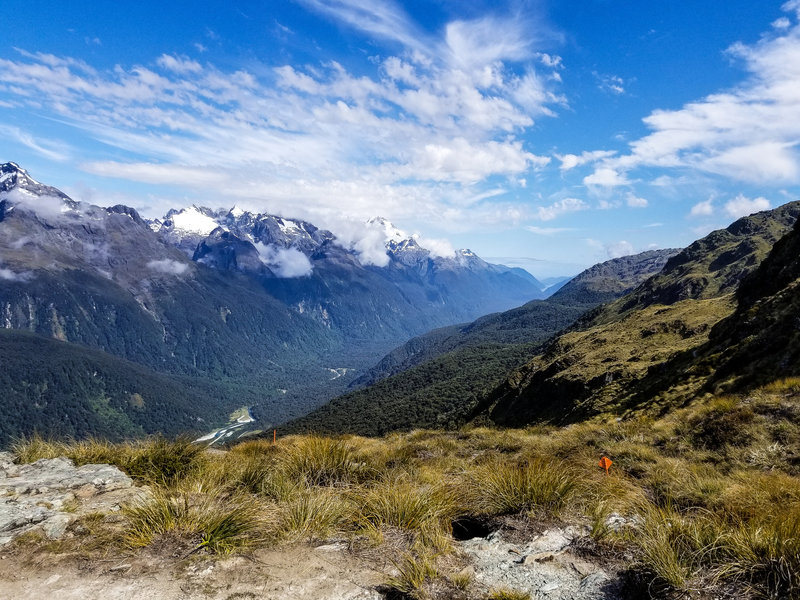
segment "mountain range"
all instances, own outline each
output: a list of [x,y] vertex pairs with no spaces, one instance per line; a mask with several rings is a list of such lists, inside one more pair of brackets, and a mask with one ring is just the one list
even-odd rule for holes
[[414,427],[455,426],[464,422],[466,415],[473,411],[484,396],[501,383],[509,371],[524,364],[548,338],[568,326],[584,313],[602,303],[619,297],[660,270],[678,250],[668,248],[615,259],[591,267],[572,279],[547,299],[531,301],[520,307],[483,317],[471,323],[438,329],[413,339],[392,351],[350,386],[363,388],[341,396],[307,415],[283,427],[283,431],[346,431],[363,434],[372,434]]
[[670,410],[705,392],[735,391],[800,372],[796,341],[800,315],[794,291],[797,282],[800,202],[791,202],[776,209],[741,218],[725,229],[713,232],[684,249],[646,253],[597,265],[578,276],[546,300],[538,301],[461,326],[434,331],[398,347],[356,382],[367,387],[341,396],[313,412],[284,426],[283,431],[346,431],[363,434],[380,434],[400,428],[458,426],[470,421],[508,426],[542,423],[564,424],[594,418],[628,418],[637,414]]
[[3,358],[0,444],[33,431],[62,436],[100,435],[112,438],[209,430],[241,406],[250,408],[258,429],[282,424],[281,432],[315,431],[375,434],[417,427],[454,427],[470,422],[514,426],[661,414],[707,393],[735,392],[798,373],[798,266],[800,201],[744,217],[684,248],[650,251],[597,264],[569,281],[540,282],[525,271],[487,263],[468,250],[435,252],[379,216],[361,225],[361,235],[342,239],[305,221],[233,208],[214,210],[198,206],[168,211],[163,218],[148,220],[126,205],[103,207],[75,201],[58,189],[39,183],[15,163],[0,164],[0,352]]
[[[544,285],[522,270],[487,263],[467,249],[439,256],[379,217],[362,226],[371,246],[360,240],[347,243],[307,222],[237,209],[218,210],[196,207],[169,211],[163,219],[146,220],[128,206],[102,207],[73,200],[56,188],[39,183],[15,163],[0,164],[0,324],[21,350],[4,355],[4,371],[21,374],[6,404],[24,408],[23,431],[2,429],[4,436],[40,429],[57,431],[71,410],[54,407],[68,395],[70,405],[90,402],[52,371],[58,361],[31,361],[28,352],[64,354],[64,347],[47,342],[60,341],[82,356],[81,370],[105,378],[102,386],[89,387],[104,409],[86,411],[88,422],[63,428],[67,434],[112,430],[122,435],[125,423],[140,418],[128,433],[171,431],[171,425],[141,418],[141,401],[129,399],[138,393],[146,407],[158,405],[157,393],[124,376],[126,360],[151,374],[170,378],[173,400],[198,424],[221,420],[235,407],[258,404],[275,422],[304,413],[338,389],[343,390],[354,374],[409,337],[544,296]],[[196,402],[198,386],[211,396],[213,402]],[[20,331],[46,338],[45,342],[13,336]]]

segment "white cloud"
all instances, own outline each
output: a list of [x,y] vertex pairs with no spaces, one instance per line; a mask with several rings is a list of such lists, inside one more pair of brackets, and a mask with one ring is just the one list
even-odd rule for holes
[[[726,54],[741,61],[749,75],[740,85],[687,104],[676,110],[656,110],[643,120],[652,133],[630,143],[630,154],[607,159],[601,167],[624,173],[638,167],[689,168],[751,183],[779,185],[800,183],[800,156],[796,150],[800,140],[800,25],[786,18],[777,20],[777,26],[754,44],[735,43],[728,50]],[[783,5],[785,11],[797,11],[799,3],[790,2]]]
[[605,75],[594,72],[593,74],[598,83],[598,88],[603,91],[616,95],[620,95],[625,93],[625,87],[624,89],[625,82],[622,78],[616,75]]
[[311,274],[313,268],[311,263],[307,256],[298,249],[291,247],[286,248],[273,245],[266,245],[258,241],[255,246],[260,258],[261,262],[271,268],[277,277],[282,278],[294,278],[303,277]]
[[389,265],[390,259],[386,251],[387,232],[381,224],[375,222],[367,223],[353,220],[339,219],[333,225],[329,227],[336,236],[336,243],[347,249],[353,250],[356,254],[359,261],[362,265],[372,265],[382,267]]
[[224,171],[210,170],[206,168],[166,164],[140,163],[123,163],[112,161],[84,162],[80,167],[83,171],[98,175],[120,178],[134,181],[157,184],[180,184],[196,186],[205,185],[220,185],[228,181],[228,176]]
[[621,207],[621,201],[617,198],[612,200],[600,198],[597,203],[597,208],[601,210],[607,210]]
[[711,198],[693,205],[689,216],[692,217],[711,216],[714,211]]
[[608,258],[612,259],[630,255],[634,253],[634,248],[632,244],[624,240],[606,244],[605,249]]
[[580,155],[571,154],[559,155],[555,155],[561,162],[560,168],[563,172],[579,166],[613,156],[617,152],[613,151],[600,151],[585,151]]
[[418,236],[414,236],[419,245],[424,248],[429,250],[432,257],[452,258],[455,254],[455,250],[449,240],[444,239]]
[[7,281],[14,281],[23,282],[28,281],[33,278],[33,273],[28,271],[22,272],[16,272],[8,268],[0,266],[0,280]]
[[575,228],[563,228],[530,226],[526,226],[525,229],[537,235],[547,236],[551,236],[570,231],[575,231]]
[[202,71],[202,66],[197,62],[184,57],[177,57],[163,54],[156,61],[158,65],[167,70],[182,74],[189,73],[198,73]]
[[46,220],[60,220],[69,216],[78,216],[78,213],[72,210],[69,205],[65,204],[63,199],[57,196],[43,195],[35,195],[19,188],[15,188],[4,194],[3,197],[8,199],[17,209],[34,213],[39,217]]
[[62,162],[69,160],[71,153],[70,148],[63,142],[36,137],[30,133],[14,126],[0,125],[0,136],[7,137],[12,139],[33,151],[41,156],[53,161]]
[[543,207],[538,207],[534,213],[535,217],[543,221],[547,221],[552,220],[564,214],[588,209],[588,205],[582,200],[575,198],[565,198],[555,202],[549,206]]
[[[253,64],[252,71],[226,69],[178,55],[163,54],[144,65],[119,65],[105,71],[71,58],[21,52],[18,60],[0,59],[0,84],[5,100],[82,130],[90,138],[127,153],[128,159],[107,159],[113,152],[87,157],[80,168],[92,174],[157,185],[173,185],[206,195],[211,185],[236,202],[283,214],[303,211],[303,217],[327,227],[326,219],[340,216],[364,219],[379,213],[394,218],[452,216],[449,224],[473,227],[484,214],[525,213],[524,202],[502,204],[502,198],[491,198],[492,209],[470,200],[488,190],[518,188],[520,180],[532,181],[551,158],[534,154],[522,139],[535,120],[566,104],[552,75],[564,69],[559,58],[534,52],[541,25],[527,15],[455,21],[433,35],[417,28],[399,3],[384,1],[365,3],[355,0],[304,0],[302,4],[370,35],[397,43],[397,52],[376,59],[371,72],[355,73],[334,62],[298,66]],[[36,140],[41,150],[63,152]],[[151,207],[154,213],[167,209],[164,205]]]
[[626,195],[626,202],[629,207],[638,208],[643,208],[648,206],[648,200],[644,198],[636,196],[633,192],[628,192]]
[[770,209],[772,204],[764,197],[759,197],[752,199],[748,198],[741,194],[724,204],[725,211],[731,218],[737,218],[749,215],[753,213]]
[[446,142],[427,145],[419,150],[416,156],[407,167],[409,174],[433,180],[458,181],[464,183],[472,183],[480,181],[492,174],[503,173],[507,174],[522,173],[532,167],[543,167],[549,163],[549,157],[536,156],[523,150],[521,142],[505,143],[491,141],[481,145],[471,144],[463,138],[455,138]]
[[620,174],[617,170],[607,167],[599,167],[590,175],[583,178],[583,184],[590,186],[613,187],[631,184],[623,174]]
[[786,17],[780,17],[771,23],[772,26],[777,29],[787,29],[791,26],[791,21]]
[[451,54],[451,59],[459,66],[470,69],[479,68],[504,60],[521,61],[531,56],[531,37],[516,20],[491,18],[481,18],[469,21],[453,21],[446,26],[445,43]]
[[148,268],[159,273],[174,275],[180,275],[185,273],[188,268],[188,264],[171,259],[162,259],[160,260],[152,260],[147,263]]

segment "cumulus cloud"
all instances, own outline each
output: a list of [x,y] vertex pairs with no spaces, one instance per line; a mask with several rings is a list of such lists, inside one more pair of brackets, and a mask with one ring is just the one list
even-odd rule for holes
[[786,2],[782,8],[791,14],[773,22],[774,28],[753,44],[735,43],[727,51],[728,56],[740,62],[749,75],[740,85],[691,102],[676,110],[656,110],[643,119],[651,133],[630,143],[630,153],[603,161],[604,176],[599,168],[587,183],[600,183],[592,180],[614,181],[613,173],[623,173],[639,167],[687,168],[752,183],[781,185],[800,182],[800,155],[797,150],[800,137],[800,33],[796,2]]
[[605,249],[608,258],[612,259],[630,255],[634,253],[634,247],[630,242],[623,240],[620,241],[606,244]]
[[626,177],[617,170],[609,167],[599,167],[590,175],[583,178],[583,184],[590,186],[613,187],[631,184]]
[[636,196],[633,192],[628,192],[626,195],[626,202],[629,207],[638,208],[644,208],[648,206],[648,200],[644,198]]
[[152,260],[147,263],[148,268],[159,273],[174,275],[182,275],[188,270],[188,264],[171,259],[162,259],[160,260]]
[[602,159],[610,157],[617,153],[614,151],[604,151],[584,151],[581,155],[569,154],[560,155],[558,154],[554,155],[561,161],[560,169],[563,171],[567,171],[579,166]]
[[303,277],[311,274],[313,268],[311,263],[307,256],[297,249],[292,247],[287,248],[274,245],[266,245],[258,241],[255,245],[262,263],[270,267],[275,274],[280,278],[294,278]]
[[552,220],[564,214],[584,210],[588,208],[587,203],[580,199],[574,198],[565,198],[555,202],[548,206],[540,207],[536,209],[535,215],[539,220],[546,221]]
[[354,251],[359,262],[363,265],[372,265],[378,267],[384,267],[389,264],[389,256],[386,252],[387,233],[379,223],[368,223],[347,219],[336,219],[329,227],[336,237],[336,243],[344,248]]
[[723,205],[727,215],[733,218],[737,218],[749,215],[753,213],[770,209],[772,204],[764,197],[759,197],[751,199],[740,194]]
[[[0,59],[0,80],[5,100],[81,129],[88,137],[137,157],[126,161],[88,158],[80,167],[89,173],[157,185],[170,184],[205,192],[212,184],[238,203],[260,203],[260,209],[293,214],[301,204],[308,218],[327,227],[326,217],[340,215],[344,205],[349,217],[363,219],[388,212],[393,218],[432,218],[450,211],[461,213],[460,225],[479,222],[469,198],[506,184],[513,187],[548,164],[550,158],[533,154],[523,141],[524,135],[541,116],[550,116],[567,103],[558,88],[558,72],[564,69],[559,58],[535,53],[535,32],[543,29],[528,16],[497,16],[451,22],[435,35],[418,28],[399,3],[383,1],[365,3],[354,0],[301,0],[305,6],[374,37],[396,42],[398,52],[375,59],[370,70],[355,73],[333,61],[305,66],[255,64],[251,71],[227,69],[179,55],[161,54],[148,64],[119,65],[107,70],[67,57],[21,51],[19,59]],[[42,140],[33,140],[41,150],[59,151]],[[513,210],[524,211],[521,200]]]
[[714,211],[711,198],[710,198],[694,205],[691,209],[689,217],[711,216]]

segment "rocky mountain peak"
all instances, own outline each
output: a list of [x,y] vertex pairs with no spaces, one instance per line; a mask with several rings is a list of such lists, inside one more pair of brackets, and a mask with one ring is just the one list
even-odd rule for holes
[[14,162],[0,163],[0,194],[5,196],[14,190],[18,190],[34,196],[51,196],[65,200],[74,203],[68,196],[56,188],[41,184],[30,176],[27,171]]

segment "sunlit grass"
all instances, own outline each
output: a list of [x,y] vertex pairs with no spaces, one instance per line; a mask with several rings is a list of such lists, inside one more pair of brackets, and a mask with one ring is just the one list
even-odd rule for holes
[[[94,440],[63,442],[35,437],[19,441],[12,449],[19,463],[66,455],[78,464],[112,463],[152,490],[151,495],[125,508],[116,529],[95,518],[87,529],[108,548],[150,546],[164,540],[179,540],[185,552],[228,553],[298,541],[340,539],[386,553],[387,561],[396,565],[392,588],[408,597],[422,598],[436,590],[471,594],[471,577],[441,574],[436,557],[457,555],[450,525],[461,516],[554,522],[585,527],[588,550],[630,557],[631,567],[654,595],[689,594],[701,588],[779,598],[800,596],[800,380],[782,380],[742,396],[704,397],[659,419],[640,418],[582,423],[562,428],[549,426],[512,430],[471,426],[459,431],[424,430],[392,434],[384,438],[291,436],[278,441],[249,440],[222,452],[210,452],[185,440],[153,439],[122,444]],[[609,476],[596,463],[604,454],[614,460]],[[520,592],[494,589],[492,598]],[[74,543],[94,549],[83,534]]]

